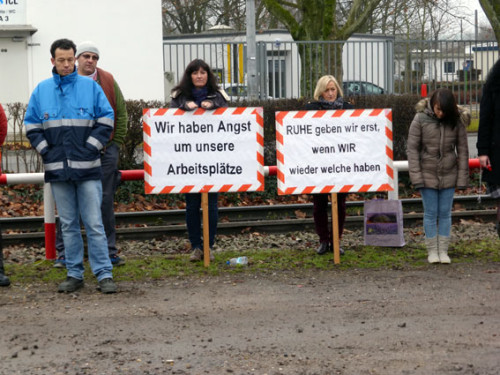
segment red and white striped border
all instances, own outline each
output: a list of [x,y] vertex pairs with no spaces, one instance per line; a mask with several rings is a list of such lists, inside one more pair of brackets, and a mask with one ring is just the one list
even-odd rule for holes
[[[331,193],[335,192],[346,193],[375,191],[377,192],[394,190],[394,170],[392,166],[393,156],[392,109],[357,109],[355,110],[333,110],[328,111],[324,110],[310,111],[284,111],[276,112],[276,149],[278,188],[278,195]],[[385,134],[387,138],[386,153],[387,157],[386,172],[389,179],[388,183],[378,186],[374,186],[370,184],[364,185],[350,185],[348,184],[340,186],[332,185],[320,187],[314,186],[308,186],[299,191],[298,187],[286,187],[285,182],[284,169],[285,165],[284,156],[284,131],[283,122],[286,117],[293,114],[293,118],[303,118],[307,116],[314,118],[324,118],[327,114],[334,118],[339,118],[345,116],[355,117],[368,116],[379,117],[383,112],[388,121],[385,127]]]
[[177,116],[182,116],[187,112],[177,108],[143,109],[143,126],[144,148],[144,170],[145,192],[150,194],[188,193],[229,192],[264,191],[264,157],[263,153],[264,143],[264,131],[263,108],[259,107],[223,107],[213,110],[206,110],[201,108],[189,113],[195,115],[210,115],[214,116],[226,114],[237,115],[246,115],[250,114],[255,115],[258,126],[256,132],[256,140],[259,146],[256,156],[259,167],[257,171],[257,184],[243,184],[239,186],[235,186],[231,184],[209,185],[192,185],[176,186],[174,185],[161,187],[152,186],[151,183],[153,171],[151,166],[152,150],[150,146],[151,132],[151,126],[148,122],[152,116],[162,116],[166,114]]

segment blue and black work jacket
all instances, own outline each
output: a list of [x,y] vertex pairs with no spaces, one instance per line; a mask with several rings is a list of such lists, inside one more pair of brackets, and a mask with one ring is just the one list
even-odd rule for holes
[[24,121],[27,136],[31,144],[42,157],[45,170],[45,182],[66,181],[78,181],[100,179],[101,174],[100,152],[109,140],[113,129],[114,117],[113,110],[100,86],[94,80],[78,75],[76,69],[72,74],[62,77],[53,69],[53,78],[44,80],[36,87],[31,96],[26,113]]

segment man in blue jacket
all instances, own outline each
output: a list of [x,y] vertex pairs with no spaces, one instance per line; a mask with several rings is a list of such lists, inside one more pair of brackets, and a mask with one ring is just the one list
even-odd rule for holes
[[69,39],[59,39],[53,43],[50,50],[53,67],[53,77],[42,81],[32,93],[25,116],[26,134],[31,144],[42,157],[45,171],[45,182],[50,183],[61,223],[66,255],[67,279],[59,285],[58,292],[73,292],[83,287],[83,241],[80,230],[80,216],[86,231],[90,266],[98,281],[102,293],[116,293],[116,286],[112,278],[112,265],[108,255],[108,246],[101,215],[102,189],[100,152],[109,140],[113,129],[114,117],[113,110],[100,86],[93,80],[78,75],[75,65],[76,45]]

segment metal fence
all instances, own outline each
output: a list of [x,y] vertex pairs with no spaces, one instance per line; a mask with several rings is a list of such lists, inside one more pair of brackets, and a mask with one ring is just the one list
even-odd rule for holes
[[[398,41],[391,37],[369,38],[358,37],[355,41],[305,42],[283,41],[275,37],[273,41],[258,41],[257,46],[257,83],[259,95],[262,99],[312,97],[315,83],[320,76],[330,74],[342,79],[345,95],[362,95],[420,93],[424,83],[428,92],[440,87],[448,87],[456,94],[459,104],[469,104],[472,114],[477,117],[482,86],[490,69],[500,56],[496,41],[453,40],[441,41],[420,40]],[[164,41],[164,56],[165,90],[167,94],[179,81],[188,63],[197,57],[203,59],[211,66],[233,101],[244,99],[247,95],[246,45],[244,36],[221,42],[196,42],[195,37],[189,42]],[[35,172],[41,170],[41,162],[38,155],[30,150],[23,134],[22,120],[24,116],[25,104],[16,103],[8,106],[9,123],[13,124],[14,133],[9,135],[9,142],[22,147],[13,149],[3,147],[2,162],[4,170],[23,172]]]
[[[457,96],[459,103],[474,106],[480,101],[480,91],[488,72],[499,56],[498,47],[496,41],[451,40],[441,41],[424,40],[398,41],[393,38],[382,37],[378,39],[320,42],[266,41],[257,43],[257,75],[260,98],[285,98],[312,97],[315,81],[324,74],[332,74],[343,81],[345,94],[352,95],[419,93],[424,83],[429,93],[437,87],[449,87]],[[178,42],[164,41],[164,66],[166,81],[166,92],[179,81],[186,65],[195,58],[204,59],[213,69],[226,91],[236,100],[247,95],[246,43],[242,41],[224,42]]]

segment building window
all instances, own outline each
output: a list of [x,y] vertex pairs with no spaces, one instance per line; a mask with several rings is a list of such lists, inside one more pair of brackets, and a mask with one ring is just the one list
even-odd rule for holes
[[272,59],[274,60],[268,60],[268,77],[269,79],[268,94],[274,98],[286,98],[286,83],[285,79],[286,75],[286,65],[284,60]]
[[414,62],[414,71],[415,71],[423,73],[425,72],[425,63],[418,62]]
[[445,61],[444,64],[444,73],[455,73],[456,68],[455,67],[455,62],[453,61]]

